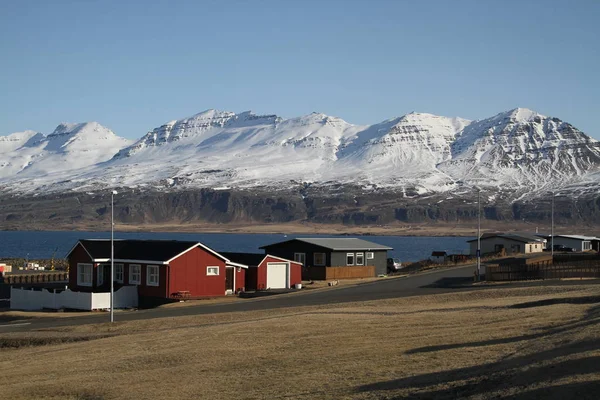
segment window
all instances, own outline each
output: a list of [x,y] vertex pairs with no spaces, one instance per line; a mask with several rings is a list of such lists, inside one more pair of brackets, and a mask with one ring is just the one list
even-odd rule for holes
[[590,250],[591,246],[591,242],[587,241],[583,241],[583,247],[582,247],[584,251],[589,250]]
[[129,284],[140,284],[141,282],[141,265],[135,264],[131,264],[129,267]]
[[305,253],[294,253],[294,261],[301,263],[304,267],[305,263]]
[[366,255],[367,260],[374,259],[374,252],[367,252]]
[[364,253],[356,253],[356,265],[364,265]]
[[91,264],[77,263],[77,284],[80,286],[92,286],[92,281],[93,265]]
[[114,281],[119,283],[123,283],[123,277],[124,265],[122,264],[114,264]]
[[317,266],[325,266],[326,262],[325,263],[326,258],[326,254],[324,253],[314,253],[314,265]]
[[347,266],[351,266],[354,265],[354,253],[347,253]]
[[214,275],[219,275],[219,267],[216,267],[210,266],[208,267],[207,268],[207,275],[211,275],[216,276]]
[[98,286],[103,285],[104,281],[104,270],[105,266],[104,264],[100,264],[97,268],[97,284]]
[[159,286],[159,266],[155,265],[148,265],[147,268],[146,281],[146,285],[149,286]]

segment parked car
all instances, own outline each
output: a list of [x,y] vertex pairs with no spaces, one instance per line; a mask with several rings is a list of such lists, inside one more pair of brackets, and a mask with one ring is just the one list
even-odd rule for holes
[[398,258],[388,258],[387,261],[387,269],[388,273],[396,272],[402,269],[402,264]]
[[554,245],[553,248],[555,252],[574,252],[575,250],[574,248],[563,245]]

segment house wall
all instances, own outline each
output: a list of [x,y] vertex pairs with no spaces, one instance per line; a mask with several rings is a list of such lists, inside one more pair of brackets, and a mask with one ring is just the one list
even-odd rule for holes
[[[169,266],[169,278],[167,296],[172,296],[179,291],[189,291],[191,297],[204,297],[225,296],[225,262],[219,258],[199,247],[196,247],[171,262]],[[211,276],[207,275],[207,266],[214,266],[219,267],[219,275]]]
[[302,279],[302,268],[301,264],[286,261],[273,257],[266,256],[262,263],[257,267],[250,267],[248,270],[248,277],[247,281],[249,286],[248,290],[263,290],[267,288],[267,270],[268,272],[267,263],[285,263],[289,264],[289,280],[290,288],[293,288],[297,284],[301,283]]
[[246,273],[246,269],[242,268],[237,268],[236,266],[235,273],[235,284],[234,289],[236,293],[242,292],[246,290],[245,287]]
[[361,251],[337,251],[331,252],[331,263],[327,266],[336,267],[343,267],[347,266],[347,254],[352,253],[355,255],[355,261],[356,259],[356,253],[363,253],[364,257],[364,266],[375,266],[375,275],[384,274],[387,272],[387,251],[383,250],[373,251],[374,255],[374,259],[370,260],[366,259],[366,254],[368,251]]
[[[507,254],[522,253],[535,253],[543,251],[543,244],[539,242],[526,243],[506,238],[498,237],[489,238],[481,239],[481,254],[492,253],[497,251],[495,247],[497,245],[503,245]],[[470,244],[470,255],[476,255],[477,245],[477,241],[472,241]],[[512,245],[520,246],[519,251],[512,251]]]
[[[570,238],[556,237],[555,235],[554,240],[554,245],[563,245],[569,247],[571,247],[577,251],[588,251],[583,249],[583,242],[585,241],[578,239]],[[591,243],[590,245],[590,250],[591,248]]]
[[[92,260],[80,243],[76,246],[73,250],[68,260],[69,268],[69,280],[68,287],[72,290],[89,291],[93,288],[87,287],[81,287],[77,285],[77,263],[92,263]],[[93,278],[95,284],[97,277],[95,273],[93,273]]]
[[430,256],[430,260],[435,263],[440,264],[442,264],[446,262],[446,257],[444,256]]
[[[314,266],[314,253],[326,253],[326,267],[332,267],[346,266],[346,253],[365,253],[365,265],[375,267],[376,274],[385,274],[387,267],[387,250],[377,250],[373,251],[375,259],[367,261],[366,256],[367,251],[355,250],[332,252],[331,250],[315,245],[299,241],[292,241],[275,245],[265,247],[265,253],[273,255],[290,260],[294,260],[294,253],[306,253],[306,263],[305,267],[309,269]],[[314,277],[311,279],[319,279]]]

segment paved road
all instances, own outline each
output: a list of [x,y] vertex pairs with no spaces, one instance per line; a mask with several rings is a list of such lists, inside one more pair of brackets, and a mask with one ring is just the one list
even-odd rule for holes
[[[485,289],[485,287],[474,287],[467,284],[472,280],[473,266],[464,267],[413,275],[409,277],[388,279],[353,286],[318,290],[306,290],[296,294],[271,296],[253,299],[247,299],[229,303],[213,304],[201,304],[177,308],[161,308],[133,311],[115,312],[115,321],[123,321],[230,312],[237,312],[329,304],[386,299],[428,294],[445,293],[464,290]],[[77,325],[108,322],[108,313],[97,314],[78,317],[60,318],[46,318],[23,319],[6,322],[0,322],[0,332],[26,331],[44,328],[54,328],[62,326]],[[518,286],[532,286],[553,284],[562,285],[588,283],[597,283],[597,281],[544,281],[512,284]]]

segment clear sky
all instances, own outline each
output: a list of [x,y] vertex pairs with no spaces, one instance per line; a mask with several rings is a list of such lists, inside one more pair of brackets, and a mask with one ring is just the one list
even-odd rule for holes
[[516,107],[525,107],[566,120],[595,138],[600,138],[600,1],[505,0],[317,1],[160,1],[0,0],[0,136],[28,129],[49,133],[61,122],[97,121],[124,137],[138,138],[158,125],[212,108],[239,112],[247,110],[293,117],[316,111],[340,117],[351,123],[370,124],[415,111],[475,119],[485,118]]

